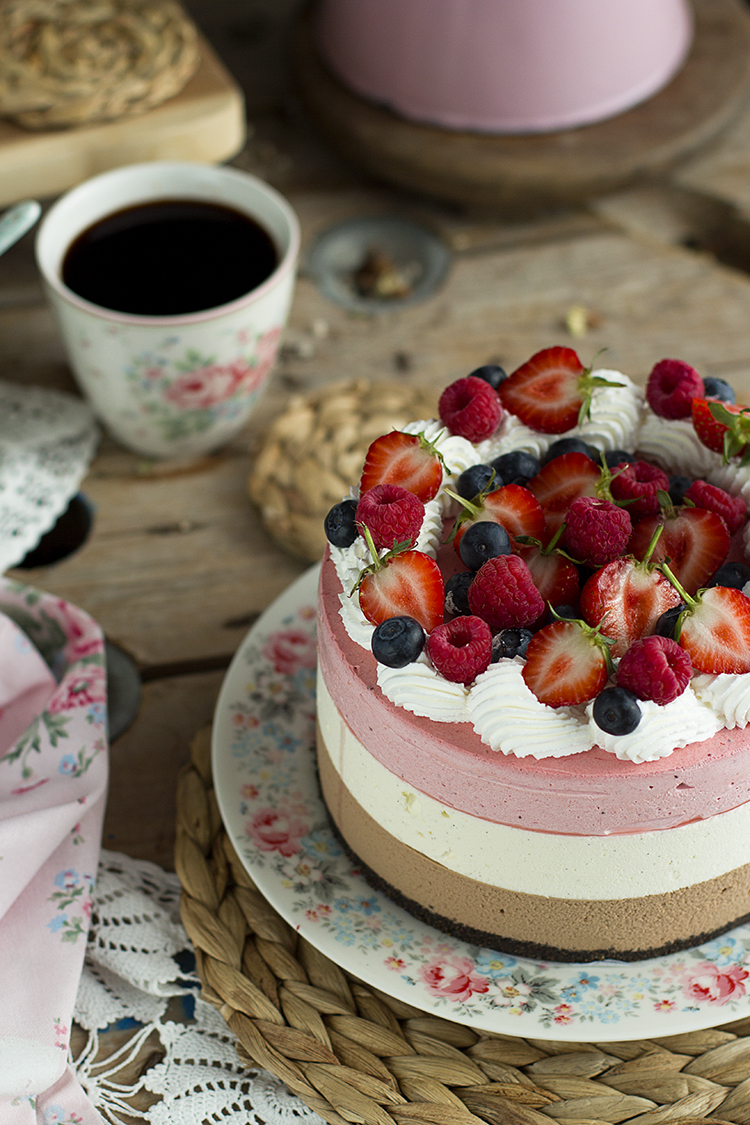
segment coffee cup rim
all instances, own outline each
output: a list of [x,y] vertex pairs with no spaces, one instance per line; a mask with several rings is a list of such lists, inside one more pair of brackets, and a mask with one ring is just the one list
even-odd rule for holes
[[[254,304],[272,290],[296,267],[301,241],[300,224],[293,207],[279,191],[258,177],[236,168],[185,161],[153,161],[120,166],[83,181],[60,196],[41,219],[35,239],[35,253],[37,266],[44,282],[58,298],[78,309],[113,323],[143,326],[177,327],[214,320]],[[227,303],[195,312],[160,316],[128,313],[107,308],[78,295],[63,282],[60,269],[64,256],[74,239],[89,226],[123,207],[133,206],[160,198],[179,198],[226,203],[242,211],[268,229],[263,217],[250,207],[235,199],[228,201],[210,193],[198,191],[194,185],[198,180],[207,183],[212,176],[215,182],[251,185],[259,196],[274,207],[285,223],[288,246],[280,246],[274,232],[269,232],[279,252],[280,260],[271,274],[257,287]],[[63,248],[50,266],[47,243],[55,224],[68,207],[109,185],[149,173],[155,176],[194,175],[192,191],[188,182],[184,188],[171,185],[160,194],[141,190],[128,201],[109,206],[80,224],[78,228],[65,236]]]

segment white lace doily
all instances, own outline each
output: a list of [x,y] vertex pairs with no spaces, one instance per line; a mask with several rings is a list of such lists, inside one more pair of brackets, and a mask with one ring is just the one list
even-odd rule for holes
[[54,524],[78,490],[95,451],[99,434],[91,408],[82,400],[55,390],[0,381],[0,573],[20,562]]
[[[179,878],[146,861],[137,861],[117,853],[102,850],[86,960],[77,998],[75,1021],[89,1033],[85,1045],[71,1058],[81,1085],[106,1122],[128,1125],[139,1118],[154,1125],[268,1125],[286,1125],[294,1118],[302,1125],[324,1125],[323,1121],[270,1073],[243,1065],[236,1052],[233,1037],[220,1014],[197,995],[201,984],[194,970],[191,945],[179,919]],[[142,1052],[149,1038],[162,1058],[137,1078],[124,1083],[121,1071]],[[115,1023],[128,1032],[124,1046],[97,1062],[101,1044],[99,1032]],[[134,1112],[131,1099],[144,1090],[158,1098],[150,1108]]]

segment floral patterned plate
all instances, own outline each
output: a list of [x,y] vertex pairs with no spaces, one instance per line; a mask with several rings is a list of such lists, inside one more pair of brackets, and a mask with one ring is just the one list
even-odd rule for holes
[[455,940],[423,924],[367,884],[338,845],[319,791],[315,761],[315,611],[318,571],[315,566],[295,582],[261,617],[242,643],[229,669],[218,700],[213,729],[213,765],[215,786],[224,824],[254,882],[280,914],[317,948],[364,982],[421,1009],[487,1031],[560,1040],[616,1040],[671,1035],[724,1023],[750,1015],[750,926],[744,926],[692,950],[635,963],[599,962],[586,965],[526,960]]

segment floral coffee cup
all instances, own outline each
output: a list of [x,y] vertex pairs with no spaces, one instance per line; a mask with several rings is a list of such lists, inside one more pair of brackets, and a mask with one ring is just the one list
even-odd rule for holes
[[[77,382],[100,418],[120,443],[145,456],[185,458],[209,452],[233,438],[246,422],[271,373],[291,302],[299,244],[299,224],[292,208],[280,194],[259,179],[235,169],[182,162],[156,162],[121,167],[84,182],[61,197],[47,213],[38,231],[36,246],[37,261]],[[226,304],[200,312],[159,316],[122,313],[99,306],[73,292],[62,280],[62,263],[73,240],[95,222],[113,213],[151,200],[200,199],[248,214],[267,231],[276,247],[278,263],[271,275],[253,290]]]

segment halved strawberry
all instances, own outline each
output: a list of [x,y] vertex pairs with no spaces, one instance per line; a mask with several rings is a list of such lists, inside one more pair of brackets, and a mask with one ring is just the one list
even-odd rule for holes
[[612,655],[619,658],[637,640],[652,633],[657,620],[664,611],[680,603],[680,595],[666,577],[650,563],[638,562],[631,556],[625,556],[609,563],[593,574],[584,584],[580,597],[580,607],[583,618],[590,626],[599,626],[603,634],[613,640]]
[[726,558],[730,547],[730,534],[723,519],[714,512],[701,508],[684,506],[656,516],[647,517],[635,524],[629,543],[629,550],[638,559],[643,559],[658,526],[663,525],[663,530],[651,555],[653,563],[668,561],[670,570],[689,594],[693,594],[707,583]]
[[611,666],[606,643],[596,631],[587,627],[581,622],[569,620],[557,620],[541,629],[530,640],[522,673],[525,683],[541,702],[553,707],[573,705],[587,702],[597,696],[606,684]]
[[429,633],[444,620],[445,589],[441,571],[435,560],[423,552],[410,549],[409,542],[398,544],[382,558],[378,557],[368,530],[363,528],[374,561],[362,573],[352,593],[358,590],[360,607],[366,619],[376,626],[391,617],[403,615],[413,617]]
[[553,534],[561,525],[572,502],[580,496],[596,496],[601,474],[599,467],[584,453],[571,452],[552,459],[527,484],[528,489],[538,500],[544,513],[548,530]]
[[678,644],[688,653],[695,671],[714,674],[725,673],[741,674],[750,672],[750,599],[737,589],[717,586],[704,590],[698,598],[686,597],[688,608],[682,620]]
[[392,431],[374,440],[368,449],[360,482],[360,495],[379,484],[392,484],[400,486],[415,494],[424,504],[435,497],[442,482],[443,472],[443,461],[435,446],[422,434],[410,434],[400,431]]
[[750,442],[750,410],[747,406],[704,398],[694,398],[692,404],[692,417],[693,427],[702,444],[717,453],[722,453],[726,460],[743,453]]
[[481,495],[479,503],[467,501],[459,496],[463,510],[457,522],[453,541],[455,550],[460,553],[460,542],[467,529],[475,523],[483,521],[491,521],[501,524],[513,539],[519,535],[530,536],[538,539],[544,534],[545,524],[545,516],[537,499],[527,488],[516,484],[508,484],[491,492]]
[[527,546],[520,549],[518,553],[528,566],[533,581],[544,602],[553,606],[564,605],[575,605],[578,601],[580,582],[578,570],[572,562],[556,551],[539,546]]
[[532,429],[546,433],[563,433],[587,417],[593,388],[607,384],[608,380],[593,375],[584,367],[575,351],[566,347],[551,347],[538,352],[499,385],[498,394],[504,407]]

